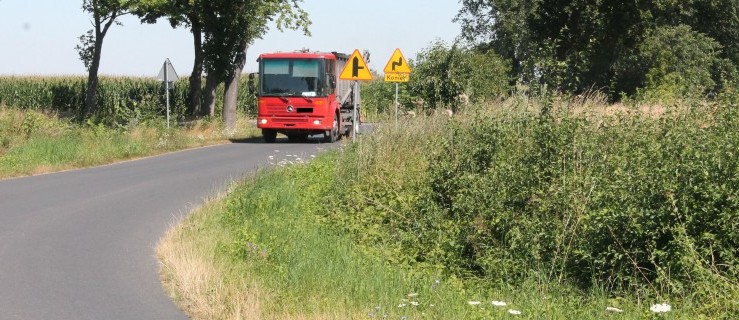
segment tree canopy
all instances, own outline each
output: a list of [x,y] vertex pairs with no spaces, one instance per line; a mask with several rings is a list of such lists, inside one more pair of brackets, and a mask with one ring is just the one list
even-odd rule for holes
[[[223,114],[227,131],[232,130],[235,124],[235,116],[239,78],[245,64],[246,50],[255,40],[262,37],[267,31],[269,22],[274,21],[278,29],[288,28],[293,29],[301,28],[305,33],[309,34],[308,28],[311,23],[306,12],[298,4],[303,0],[212,0],[203,3],[204,11],[203,23],[205,68],[208,74],[208,80],[206,84],[206,96],[212,96],[215,90],[214,84],[225,81],[224,103]],[[213,109],[212,104],[214,99],[206,98],[209,109]]]
[[76,48],[81,59],[88,71],[88,79],[86,91],[85,110],[85,116],[89,115],[95,111],[97,107],[98,72],[102,53],[103,40],[110,28],[114,24],[120,24],[118,18],[123,15],[128,14],[132,6],[132,1],[126,0],[83,0],[82,5],[83,10],[91,15],[92,29],[80,37],[80,43]]
[[[709,69],[714,87],[705,87],[704,92],[718,90],[732,78],[739,60],[739,3],[735,0],[656,0],[619,1],[615,0],[557,0],[553,1],[493,0],[461,0],[463,6],[456,19],[462,26],[462,36],[482,50],[493,49],[512,62],[514,76],[525,83],[546,84],[559,90],[577,93],[593,89],[607,91],[614,99],[625,93],[631,95],[658,78],[648,77],[670,60],[689,64],[677,69],[686,69],[690,66]],[[708,58],[705,62],[680,60],[678,56],[691,50],[691,46],[710,50],[709,54],[690,56],[697,59]],[[679,30],[681,37],[669,39],[661,36]],[[675,52],[675,56],[668,58],[662,48],[669,46]],[[698,75],[689,71],[680,76]]]
[[[191,94],[190,100],[192,113],[196,115],[208,114],[213,115],[215,108],[215,88],[218,83],[225,82],[227,86],[224,101],[224,117],[229,128],[235,111],[236,100],[235,89],[229,85],[237,85],[239,76],[245,63],[246,49],[257,39],[262,37],[268,30],[270,22],[274,22],[278,29],[301,29],[308,35],[308,28],[311,23],[306,12],[298,6],[302,0],[212,0],[208,1],[196,0],[139,0],[135,13],[141,18],[143,22],[152,23],[165,16],[173,27],[187,26],[193,34],[195,57],[195,61],[190,80]],[[204,94],[205,106],[201,107],[201,85],[200,78],[204,71],[208,76]]]

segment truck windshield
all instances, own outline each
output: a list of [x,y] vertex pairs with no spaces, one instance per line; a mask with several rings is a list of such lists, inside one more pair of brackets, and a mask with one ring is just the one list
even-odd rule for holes
[[261,94],[264,96],[293,96],[314,97],[323,95],[322,84],[324,76],[320,59],[261,59]]

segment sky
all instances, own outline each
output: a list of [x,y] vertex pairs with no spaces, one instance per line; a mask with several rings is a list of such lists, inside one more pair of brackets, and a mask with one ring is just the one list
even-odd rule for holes
[[[312,37],[305,36],[299,31],[287,30],[283,32],[273,28],[247,50],[246,72],[257,71],[256,58],[260,53],[306,49],[313,51],[334,51],[350,53],[355,49],[370,51],[368,64],[371,69],[382,70],[395,49],[399,48],[407,59],[414,59],[417,53],[436,41],[453,42],[460,32],[460,26],[452,21],[461,7],[457,0],[304,0],[302,6],[308,12],[313,23],[310,29]],[[75,49],[81,35],[91,28],[90,16],[81,9],[82,0],[0,0],[0,75],[85,75],[86,71]],[[101,75],[156,77],[165,59],[169,58],[179,75],[189,75],[193,64],[192,36],[187,28],[173,29],[165,19],[153,25],[142,24],[133,15],[121,18],[122,26],[113,26],[104,40],[100,71]]]

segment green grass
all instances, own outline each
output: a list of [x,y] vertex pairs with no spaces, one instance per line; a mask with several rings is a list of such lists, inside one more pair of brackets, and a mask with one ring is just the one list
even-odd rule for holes
[[[192,301],[208,300],[207,296],[224,297],[216,301],[207,301],[209,312],[188,310],[195,319],[223,318],[310,319],[382,318],[385,313],[392,320],[405,316],[409,319],[486,319],[510,316],[508,309],[520,310],[522,319],[642,319],[650,317],[649,302],[639,303],[632,297],[610,298],[606,292],[595,290],[586,294],[568,286],[533,277],[517,285],[486,283],[471,279],[462,279],[439,272],[392,264],[354,244],[352,235],[332,227],[332,223],[322,218],[322,204],[327,202],[324,182],[332,177],[331,167],[337,159],[336,153],[317,158],[309,165],[302,165],[261,173],[240,185],[226,197],[189,216],[160,247],[159,255],[162,260],[165,285],[185,309],[203,304]],[[174,248],[193,245],[197,243],[195,253],[220,271],[199,294],[182,292],[185,280],[172,271],[192,270],[193,262],[187,261],[187,265],[172,266],[182,260]],[[257,292],[258,310],[238,306],[238,299],[233,299],[241,289],[243,294]],[[692,319],[694,315],[679,306],[668,316],[672,319]],[[604,310],[609,306],[623,309],[624,313],[609,313]],[[240,284],[233,288],[222,289],[214,283]],[[505,301],[509,306],[496,307],[491,304],[492,300]],[[481,305],[470,305],[469,301],[480,301]],[[223,314],[212,310],[229,310]]]
[[[7,108],[0,108],[0,178],[23,176],[98,165],[129,159],[200,146],[227,142],[229,137],[225,135],[218,120],[210,121],[198,121],[186,128],[166,129],[166,124],[162,121],[154,121],[133,126],[113,128],[102,125],[77,124],[51,113],[29,110],[24,111]],[[256,136],[258,131],[243,118],[239,120],[239,130],[235,135],[240,138]]]
[[[630,146],[648,145],[653,150],[672,150],[656,142],[634,130],[665,132],[658,126],[694,140],[693,132],[721,132],[721,128],[709,126],[711,114],[690,118],[684,108],[673,114],[649,108],[612,107],[590,101],[559,101],[553,109],[559,117],[561,109],[578,116],[550,122],[513,121],[538,112],[539,102],[516,98],[484,109],[488,126],[470,131],[484,140],[471,139],[468,124],[481,124],[475,115],[402,119],[398,125],[387,124],[355,144],[300,165],[260,173],[202,211],[195,212],[159,245],[165,286],[193,318],[339,319],[376,317],[419,319],[484,319],[510,317],[509,309],[519,310],[523,319],[730,319],[736,314],[739,291],[735,277],[711,269],[697,252],[682,252],[681,263],[692,263],[695,271],[687,282],[666,278],[642,286],[620,287],[593,277],[588,286],[557,267],[572,253],[553,252],[553,261],[533,258],[524,251],[506,253],[497,265],[493,260],[475,261],[479,256],[488,259],[496,256],[470,255],[466,242],[489,247],[481,253],[500,252],[517,244],[497,244],[481,226],[493,225],[497,215],[482,218],[460,212],[452,216],[431,203],[435,198],[431,183],[446,182],[432,176],[452,162],[436,161],[451,157],[456,164],[477,165],[474,161],[484,161],[498,137],[513,138],[517,143],[503,143],[508,153],[497,154],[501,168],[475,179],[495,179],[494,173],[513,172],[523,177],[564,172],[563,180],[554,179],[537,195],[539,203],[549,203],[548,211],[550,223],[530,230],[519,228],[528,241],[517,245],[538,244],[550,236],[558,243],[575,236],[571,232],[559,236],[557,209],[569,212],[584,194],[564,191],[587,184],[575,183],[588,164],[631,164],[628,159],[656,154]],[[534,180],[516,180],[502,176],[503,182],[494,184],[495,188],[481,184],[463,185],[471,192],[458,199],[478,203],[495,195],[497,191]],[[622,153],[611,162],[579,162],[570,158],[568,150],[609,151],[605,146]],[[650,305],[669,302],[673,310],[665,315],[650,312]],[[670,160],[668,153],[659,156],[690,169],[695,165],[688,157]],[[547,157],[539,159],[534,142],[553,147]],[[526,216],[527,207],[521,207],[518,218],[522,224],[547,216]],[[472,177],[482,171],[466,172],[463,167],[447,180]],[[681,237],[678,249],[705,250]],[[645,166],[641,171],[620,170],[619,174],[648,174],[663,179]],[[538,166],[545,160],[538,173],[515,160],[524,159]],[[605,144],[598,142],[613,133],[624,138]],[[542,129],[537,123],[544,123],[547,136],[529,134]],[[493,307],[492,300],[508,302],[506,307]],[[198,277],[198,269],[211,270],[208,277]],[[710,136],[714,146],[724,145],[718,137]],[[577,147],[568,145],[572,140],[589,142]],[[607,306],[622,309],[622,313],[606,312]],[[537,189],[540,183],[522,187]],[[574,131],[579,140],[568,139]],[[605,203],[616,208],[625,204]],[[614,184],[614,188],[626,188],[624,184]],[[713,125],[734,125],[732,121]],[[584,123],[594,127],[576,127]]]

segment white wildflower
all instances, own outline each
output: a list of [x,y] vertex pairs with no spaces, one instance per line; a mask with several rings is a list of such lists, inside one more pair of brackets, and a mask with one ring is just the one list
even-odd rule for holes
[[418,295],[418,293],[410,293],[406,296],[411,297],[417,297]]
[[419,306],[419,302],[415,301],[411,301],[410,304],[413,306]]
[[402,308],[406,306],[406,304],[404,303],[402,303],[398,305],[398,308]]
[[471,305],[479,305],[482,303],[479,301],[468,301],[468,304]]
[[509,309],[508,312],[509,314],[514,315],[521,315],[522,313],[521,311],[512,309]]
[[494,306],[501,307],[507,306],[507,303],[502,301],[493,301],[490,303]]
[[663,313],[670,312],[671,310],[671,305],[670,305],[666,303],[661,303],[663,304],[655,304],[650,307],[650,311],[654,312],[655,313]]
[[611,312],[619,313],[623,312],[623,310],[618,308],[612,307],[608,307],[607,306],[606,311]]

